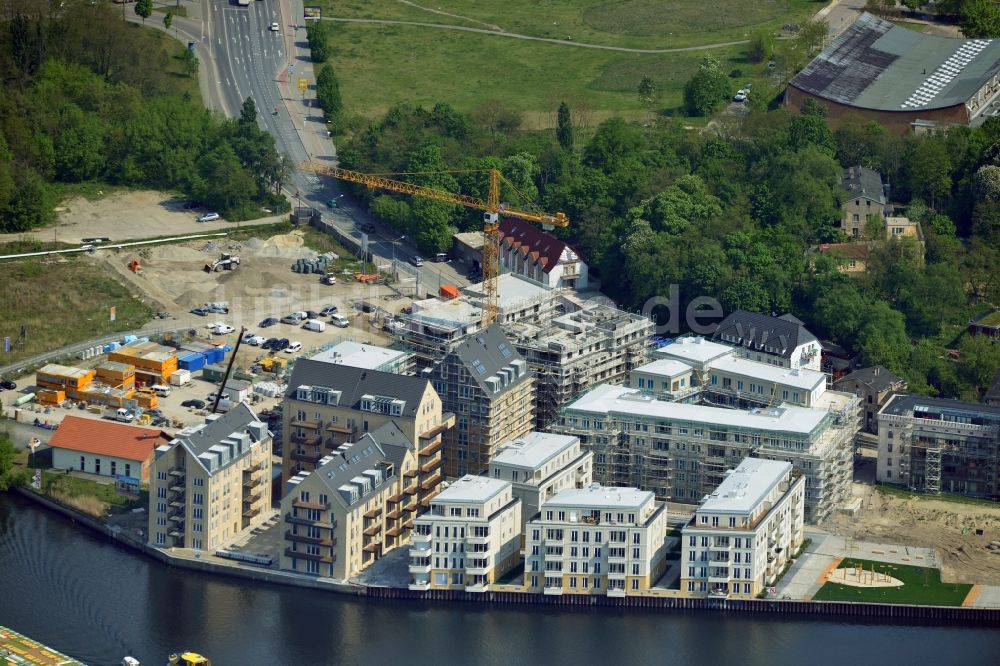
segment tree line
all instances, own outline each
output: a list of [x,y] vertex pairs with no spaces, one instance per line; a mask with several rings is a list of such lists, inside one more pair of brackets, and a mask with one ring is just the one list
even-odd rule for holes
[[[285,158],[278,154],[271,136],[257,127],[255,108],[251,119],[245,106],[241,119],[225,120],[201,107],[200,101],[183,91],[178,81],[191,73],[182,56],[172,56],[166,45],[174,42],[121,19],[120,15],[105,3],[91,5],[87,0],[68,0],[57,12],[48,3],[27,6],[4,18],[0,26],[0,75],[4,94],[0,96],[0,231],[19,232],[50,222],[64,185],[91,181],[183,191],[234,220],[258,215],[261,206],[273,209],[288,208],[279,190],[291,169]],[[180,71],[173,71],[175,57],[181,61]]]

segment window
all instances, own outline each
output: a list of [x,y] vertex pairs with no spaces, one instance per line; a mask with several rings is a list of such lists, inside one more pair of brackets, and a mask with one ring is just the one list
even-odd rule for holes
[[163,481],[161,480],[166,480],[167,475],[165,471],[161,471],[157,473],[157,479]]
[[638,590],[639,588],[639,580],[637,579],[632,579],[631,583],[631,589],[634,590]]
[[124,467],[125,475],[125,476],[130,477],[131,477],[131,465],[130,463],[126,463]]

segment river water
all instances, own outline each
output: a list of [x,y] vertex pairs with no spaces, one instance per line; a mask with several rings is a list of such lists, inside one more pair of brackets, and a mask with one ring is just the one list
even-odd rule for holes
[[548,608],[497,608],[467,604],[451,605],[372,601],[289,587],[250,584],[244,581],[170,568],[116,546],[90,531],[16,496],[0,494],[0,622],[91,665],[115,666],[126,653],[139,658],[145,666],[160,666],[168,653],[184,648],[204,652],[216,666],[363,664],[471,664],[596,664],[615,666],[638,664],[831,664],[857,666],[864,664],[996,664],[1000,659],[1000,630],[977,628],[857,624],[833,621],[734,618],[708,613],[682,614],[659,611],[568,610]]

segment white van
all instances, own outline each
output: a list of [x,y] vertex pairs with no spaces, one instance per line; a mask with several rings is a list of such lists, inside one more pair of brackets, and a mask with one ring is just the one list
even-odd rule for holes
[[339,314],[332,314],[330,320],[332,324],[338,327],[345,328],[349,327],[350,323],[348,319],[344,316]]
[[157,384],[149,387],[154,394],[159,397],[165,397],[169,396],[172,391],[171,387],[165,385],[161,385]]
[[115,420],[122,422],[131,423],[134,419],[134,414],[127,409],[123,408],[118,408],[114,416]]
[[296,353],[302,349],[301,343],[297,341],[292,341],[288,347],[284,349],[284,352],[290,354]]
[[315,319],[308,319],[302,327],[303,328],[310,331],[321,332],[325,331],[326,326],[325,322]]

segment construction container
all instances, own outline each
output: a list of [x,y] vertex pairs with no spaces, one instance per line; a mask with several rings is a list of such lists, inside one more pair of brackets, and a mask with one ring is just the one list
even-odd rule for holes
[[439,296],[444,299],[449,300],[454,299],[459,297],[459,292],[456,286],[452,284],[445,284],[440,286],[439,291]]
[[170,375],[169,383],[174,386],[181,386],[188,383],[191,378],[191,371],[187,369],[179,369]]
[[202,378],[208,381],[215,382],[223,381],[222,380],[226,372],[225,366],[215,364],[207,365],[202,369]]
[[66,394],[64,390],[40,389],[35,393],[36,400],[39,404],[50,405],[58,405],[66,400]]
[[206,356],[201,352],[185,352],[178,357],[178,364],[179,370],[185,370],[189,373],[197,371],[203,368],[207,363]]
[[17,398],[14,402],[15,406],[21,406],[31,401],[35,400],[35,393],[28,393]]
[[135,370],[134,366],[120,362],[108,361],[95,367],[96,377],[96,381],[109,386],[125,389],[133,389],[135,384]]
[[249,398],[251,386],[248,382],[236,380],[229,380],[222,391],[223,397],[228,399],[235,403],[241,402]]
[[284,357],[267,357],[258,362],[259,364],[264,371],[267,372],[277,373],[283,370],[287,367],[287,359]]
[[135,397],[140,407],[144,409],[151,409],[156,408],[158,401],[156,394],[148,390],[142,390],[136,393]]
[[[140,384],[150,384],[165,383],[171,374],[177,370],[177,357],[171,348],[164,348],[152,342],[125,346],[108,354],[108,360],[134,365],[135,369],[136,382]],[[140,349],[147,345],[152,345],[151,349]],[[169,351],[160,351],[165,349]]]
[[63,390],[68,398],[81,399],[80,395],[92,382],[95,376],[95,370],[87,370],[54,364],[47,364],[36,373],[36,385],[41,389]]
[[222,362],[225,356],[225,350],[221,347],[213,347],[207,351],[205,355],[208,363],[215,364]]
[[92,387],[81,396],[81,399],[91,404],[117,408],[124,407],[124,403],[134,395],[134,391],[125,391],[107,386],[97,385]]

